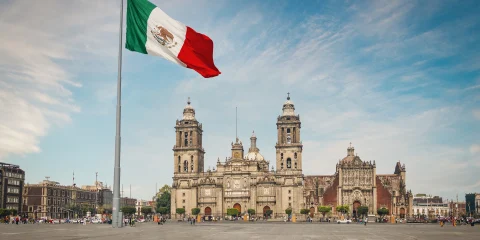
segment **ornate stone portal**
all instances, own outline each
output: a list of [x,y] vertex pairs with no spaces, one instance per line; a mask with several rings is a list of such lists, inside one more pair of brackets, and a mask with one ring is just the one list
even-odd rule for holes
[[375,161],[364,161],[354,154],[354,149],[351,145],[347,150],[347,156],[337,163],[335,174],[326,176],[304,176],[302,172],[302,155],[303,147],[300,136],[301,123],[299,115],[295,115],[295,107],[289,96],[282,109],[282,115],[277,117],[276,170],[269,170],[269,162],[261,155],[256,143],[257,138],[254,132],[250,139],[250,147],[246,155],[242,143],[238,138],[231,145],[231,156],[222,161],[217,160],[216,169],[204,171],[204,150],[202,145],[203,127],[195,118],[195,112],[189,100],[184,110],[183,119],[176,121],[176,143],[173,148],[174,154],[174,174],[173,178],[171,212],[175,218],[176,208],[185,208],[187,216],[196,207],[200,208],[202,215],[225,217],[228,208],[237,208],[243,215],[250,209],[254,209],[258,216],[263,216],[267,210],[273,210],[273,216],[281,217],[285,215],[285,210],[291,207],[293,214],[299,214],[302,208],[311,209],[311,216],[322,216],[317,211],[317,207],[322,205],[331,206],[334,214],[337,205],[349,205],[351,216],[359,206],[368,206],[370,214],[375,214],[377,209],[383,207],[389,208],[392,214],[411,214],[411,193],[405,190],[406,167],[397,162],[394,174],[384,175],[377,175]]

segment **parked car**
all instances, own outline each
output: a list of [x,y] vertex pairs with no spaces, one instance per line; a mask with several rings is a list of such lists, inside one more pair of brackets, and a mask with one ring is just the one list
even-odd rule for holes
[[340,224],[350,224],[352,221],[349,219],[345,219],[343,220],[337,220],[337,223]]
[[92,218],[91,223],[95,224],[102,223],[101,220],[97,219],[93,219]]

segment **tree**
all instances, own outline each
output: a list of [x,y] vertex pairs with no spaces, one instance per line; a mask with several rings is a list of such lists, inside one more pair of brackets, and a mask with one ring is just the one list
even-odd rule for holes
[[256,215],[254,214],[256,213],[255,209],[248,209],[247,211],[250,216]]
[[310,212],[310,210],[308,209],[302,209],[301,208],[300,213],[305,215],[305,218],[307,218],[307,216]]
[[177,208],[176,211],[176,213],[181,215],[185,214],[185,209],[183,208]]
[[[156,204],[157,212],[159,212],[159,208],[162,207],[166,208],[167,209],[171,209],[171,195],[169,191],[165,191],[167,192],[162,193],[160,197],[158,199],[157,197]],[[168,186],[167,184],[166,186]]]
[[368,206],[361,206],[357,208],[357,215],[363,216],[362,217],[362,218],[366,217],[364,216],[368,214]]
[[285,211],[285,212],[287,215],[291,215],[292,211],[292,209],[291,208],[287,208]]
[[193,208],[191,209],[192,215],[198,215],[200,212],[200,208]]
[[379,214],[381,218],[382,217],[389,214],[389,210],[386,208],[385,207],[377,209],[378,216]]
[[168,213],[168,209],[165,207],[161,207],[157,208],[157,213],[159,213],[163,215]]
[[227,209],[227,215],[232,216],[238,216],[239,212],[238,209],[234,208],[229,208],[231,209]]
[[330,212],[332,208],[329,206],[318,206],[317,208],[319,213],[320,212],[322,214],[323,218],[325,218],[325,214]]
[[10,212],[11,215],[16,216],[18,211],[15,209],[11,209]]
[[125,206],[121,208],[121,210],[125,216],[130,216],[134,214],[135,212],[136,214],[136,208],[132,206]]
[[171,187],[168,185],[166,184],[162,187],[161,187],[159,191],[161,194],[165,193],[169,192],[167,193],[171,193]]
[[151,207],[142,207],[141,209],[141,213],[145,215],[143,216],[145,216],[152,213],[153,212]]
[[337,212],[344,213],[350,212],[349,211],[349,206],[347,205],[340,205],[336,207]]

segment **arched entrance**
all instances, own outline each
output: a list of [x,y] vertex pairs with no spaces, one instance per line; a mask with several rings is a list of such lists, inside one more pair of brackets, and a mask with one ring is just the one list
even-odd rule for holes
[[240,216],[241,212],[241,205],[237,203],[235,204],[234,204],[233,208],[237,209]]
[[405,208],[400,208],[400,218],[405,218]]
[[269,206],[265,206],[263,209],[263,214],[265,215],[266,214],[269,209],[270,211],[270,207]]
[[312,217],[314,217],[315,209],[316,208],[312,207],[311,206],[310,210],[309,214],[310,212],[310,217],[314,218]]
[[211,208],[210,207],[206,207],[204,210],[205,214],[205,216],[210,216],[211,214]]
[[362,204],[358,201],[355,201],[353,204],[353,217],[356,218],[358,217],[357,211],[358,209],[361,205]]

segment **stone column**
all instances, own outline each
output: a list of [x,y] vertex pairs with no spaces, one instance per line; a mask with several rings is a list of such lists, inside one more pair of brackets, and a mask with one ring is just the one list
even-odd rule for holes
[[373,187],[373,205],[372,214],[376,215],[377,205],[377,188],[375,187]]

